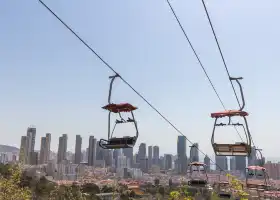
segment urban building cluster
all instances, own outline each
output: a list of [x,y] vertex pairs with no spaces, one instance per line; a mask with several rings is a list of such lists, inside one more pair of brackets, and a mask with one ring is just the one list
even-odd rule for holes
[[[163,172],[167,172],[179,175],[187,175],[188,164],[191,162],[200,161],[206,163],[208,173],[218,172],[220,169],[234,173],[241,177],[245,176],[245,169],[247,165],[258,165],[261,161],[257,158],[257,154],[254,146],[251,156],[247,158],[241,156],[231,157],[215,156],[215,166],[206,154],[202,160],[199,156],[199,144],[195,143],[188,147],[185,136],[178,136],[177,145],[177,155],[167,154],[160,154],[160,146],[148,146],[144,143],[140,144],[138,149],[134,148],[110,150],[102,149],[99,145],[99,140],[93,136],[89,136],[86,140],[79,135],[76,135],[75,148],[75,152],[67,151],[68,134],[62,134],[58,140],[58,152],[55,153],[50,150],[51,138],[51,133],[46,133],[45,137],[41,137],[41,144],[39,152],[35,150],[36,131],[36,127],[28,127],[26,135],[22,136],[19,154],[0,152],[0,162],[3,163],[17,160],[25,166],[38,166],[46,172],[46,176],[50,176],[57,180],[75,180],[86,174],[88,170],[107,169],[101,173],[113,172],[115,176],[123,178],[141,178],[145,174],[157,174]],[[275,163],[267,162],[265,166],[270,177],[274,179],[280,179],[280,163]],[[87,148],[83,150],[82,145],[83,141],[88,144]]]

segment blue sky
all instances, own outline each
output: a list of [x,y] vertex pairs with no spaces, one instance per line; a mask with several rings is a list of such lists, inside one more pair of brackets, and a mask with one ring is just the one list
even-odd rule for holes
[[[68,150],[74,150],[75,133],[83,136],[83,147],[88,146],[88,135],[95,135],[98,139],[107,135],[107,113],[100,108],[107,102],[108,78],[112,73],[43,7],[35,0],[30,1],[2,0],[0,4],[0,89],[1,93],[0,116],[2,135],[0,143],[19,146],[21,135],[25,134],[27,127],[32,124],[37,127],[36,149],[39,149],[41,136],[48,132],[52,133],[52,149],[56,151],[59,136],[64,133],[69,134]],[[221,106],[177,24],[166,2],[157,0],[125,1],[104,1],[45,0],[46,4],[52,8],[62,19],[72,27],[132,85],[163,113],[193,142],[199,142],[201,149],[208,154],[213,154],[210,142],[213,121],[210,117],[210,112],[222,110]],[[280,82],[278,60],[280,42],[279,38],[280,30],[278,25],[280,4],[278,0],[264,1],[206,1],[230,71],[233,76],[244,76],[243,84],[246,100],[246,109],[251,114],[248,120],[253,137],[257,146],[264,149],[264,156],[275,157],[280,138],[278,131],[278,103],[280,99],[278,88]],[[235,109],[237,105],[201,3],[195,0],[186,1],[172,0],[172,4],[227,108]],[[135,113],[139,125],[140,135],[138,143],[145,142],[149,145],[159,145],[161,153],[176,153],[177,133],[167,124],[121,81],[116,81],[113,100],[123,102],[127,101],[139,107]],[[238,137],[235,132],[231,133],[225,129],[219,138],[235,141]],[[121,127],[116,134],[129,133],[132,129]]]

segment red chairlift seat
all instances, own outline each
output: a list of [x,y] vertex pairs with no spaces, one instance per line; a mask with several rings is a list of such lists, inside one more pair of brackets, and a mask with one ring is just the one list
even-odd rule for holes
[[109,104],[103,107],[102,108],[114,113],[126,112],[130,112],[135,110],[138,108],[128,103],[124,103],[116,104],[110,103],[112,104]]
[[211,117],[214,118],[230,117],[235,116],[239,116],[244,117],[250,115],[247,112],[238,110],[227,110],[225,111],[218,112],[214,113],[211,113]]
[[265,171],[266,169],[266,168],[259,166],[248,166],[247,169],[252,170],[261,170]]

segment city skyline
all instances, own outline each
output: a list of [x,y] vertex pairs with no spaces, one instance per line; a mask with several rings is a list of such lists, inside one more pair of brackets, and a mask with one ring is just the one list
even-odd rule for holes
[[[125,156],[129,157],[132,160],[133,155],[138,155],[138,161],[140,164],[140,168],[151,167],[152,163],[158,163],[160,157],[165,158],[166,155],[177,156],[178,161],[176,161],[178,165],[186,166],[182,168],[186,170],[187,162],[192,162],[196,161],[205,162],[205,156],[208,156],[210,159],[210,165],[213,166],[217,164],[225,168],[223,164],[219,164],[221,159],[226,158],[223,156],[219,156],[207,154],[199,153],[199,144],[195,143],[189,147],[186,139],[182,136],[178,136],[177,143],[177,154],[173,154],[160,151],[160,147],[158,145],[152,146],[148,144],[144,143],[140,143],[140,145],[132,148],[125,149],[121,149]],[[81,146],[83,139],[80,135],[76,135],[76,139],[75,152],[68,149],[68,134],[63,134],[59,138],[58,147],[58,151],[51,151],[57,154],[57,163],[59,163],[66,159],[68,152],[72,153],[75,158],[71,159],[73,163],[78,164],[83,161],[83,152],[88,151],[88,149],[94,149],[88,152],[88,158],[91,158],[88,165],[94,165],[94,162],[99,158],[97,156],[99,149],[103,149],[98,145],[99,139],[91,135],[88,139],[88,145],[84,150]],[[51,133],[46,133],[45,137],[40,138],[41,143],[40,150],[33,149],[36,143],[36,137],[37,129],[33,126],[27,128],[27,136],[21,136],[21,144],[19,156],[19,160],[22,161],[22,154],[26,154],[24,161],[26,163],[32,163],[30,160],[30,153],[35,152],[38,158],[37,161],[40,165],[48,162],[51,150],[49,149],[51,142]],[[248,165],[254,165],[256,159],[259,159],[260,154],[256,152],[255,147],[252,147],[252,155],[248,158],[244,157],[245,160],[248,160]],[[227,156],[226,166],[231,166],[231,156]],[[265,156],[264,159],[268,161],[273,161],[268,159]],[[240,161],[240,158],[235,159]],[[129,153],[131,150],[131,155]],[[142,162],[145,160],[145,163]]]

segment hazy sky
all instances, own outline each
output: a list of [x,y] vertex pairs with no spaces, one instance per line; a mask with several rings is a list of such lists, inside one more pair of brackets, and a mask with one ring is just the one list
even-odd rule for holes
[[[64,133],[68,134],[68,150],[74,150],[76,133],[82,135],[84,149],[88,144],[88,136],[92,134],[98,138],[107,137],[107,112],[101,109],[107,102],[110,71],[56,19],[36,0],[23,1],[15,0],[0,0],[0,83],[1,99],[0,110],[1,138],[0,143],[19,146],[20,136],[26,134],[26,130],[29,125],[35,125],[37,129],[36,148],[39,149],[41,137],[47,132],[52,133],[51,149],[56,150],[59,136]],[[44,0],[63,20],[72,27],[132,85],[173,122],[191,141],[199,143],[202,150],[208,154],[213,154],[210,143],[213,121],[209,113],[223,109],[185,39],[165,0],[118,1],[66,0]],[[280,0],[261,1],[243,0],[228,1],[208,0],[206,2],[230,71],[233,76],[244,76],[243,84],[246,100],[246,109],[250,114],[248,119],[252,135],[257,146],[264,149],[264,156],[275,156],[280,141],[278,116],[280,96],[279,91],[279,51],[280,41],[279,36]],[[238,107],[225,71],[201,2],[196,0],[173,0],[171,2],[227,108],[234,109]],[[129,102],[139,107],[135,114],[138,121],[140,135],[137,145],[137,149],[140,142],[145,142],[149,145],[159,145],[161,153],[176,153],[177,132],[160,118],[155,112],[121,81],[116,81],[113,96],[114,102]],[[238,139],[237,133],[224,129],[218,138],[234,141]],[[124,127],[116,130],[116,134],[133,134],[133,129]]]

